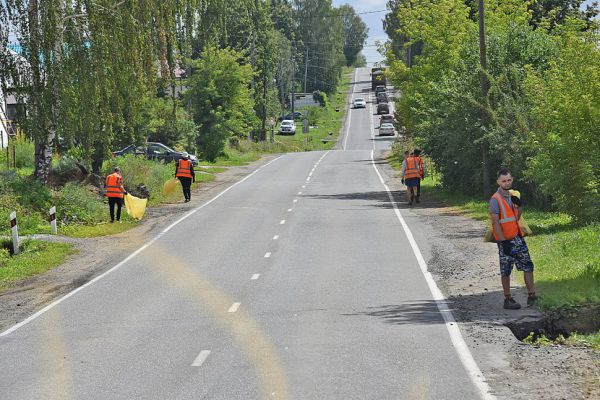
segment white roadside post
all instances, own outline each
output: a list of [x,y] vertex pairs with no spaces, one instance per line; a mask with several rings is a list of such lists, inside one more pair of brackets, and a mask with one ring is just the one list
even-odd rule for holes
[[56,207],[54,206],[50,208],[49,213],[49,217],[51,228],[51,233],[55,235],[57,234],[57,230],[56,213]]
[[19,254],[19,245],[18,228],[17,224],[16,211],[13,211],[10,215],[10,222],[12,238],[13,246],[13,254]]

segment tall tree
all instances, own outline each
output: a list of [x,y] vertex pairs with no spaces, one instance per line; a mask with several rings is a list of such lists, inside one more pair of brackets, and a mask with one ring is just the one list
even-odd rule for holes
[[346,58],[346,65],[349,66],[353,65],[356,61],[358,55],[363,48],[368,35],[368,28],[364,22],[356,12],[352,6],[346,4],[339,7],[338,11],[341,19],[344,32],[344,46],[343,50]]

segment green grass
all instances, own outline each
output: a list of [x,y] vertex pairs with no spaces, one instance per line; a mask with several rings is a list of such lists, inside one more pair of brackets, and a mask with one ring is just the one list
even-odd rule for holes
[[[535,267],[536,290],[539,294],[539,307],[546,310],[600,303],[600,224],[581,226],[575,225],[569,216],[563,213],[543,211],[525,207],[524,217],[534,233],[526,239]],[[441,188],[435,178],[428,177],[422,182],[422,193],[424,197],[430,196],[440,200],[472,218],[488,222],[488,202],[468,195],[451,193]],[[522,282],[522,274],[515,274],[518,278]]]
[[583,335],[575,333],[570,336],[565,341],[566,344],[573,345],[578,346],[576,345],[581,345],[593,348],[600,351],[600,331],[593,334]]
[[71,244],[61,243],[52,243],[30,240],[22,242],[22,252],[18,255],[10,257],[4,257],[0,258],[1,265],[0,272],[0,290],[5,289],[15,282],[34,275],[42,273],[59,265],[65,262],[68,256],[77,252]]

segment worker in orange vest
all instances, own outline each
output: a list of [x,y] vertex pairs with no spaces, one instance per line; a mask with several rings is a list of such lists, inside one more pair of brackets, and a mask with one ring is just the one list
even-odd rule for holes
[[417,190],[416,197],[415,199],[417,203],[420,203],[420,199],[421,189],[420,183],[424,178],[424,165],[423,161],[420,156],[420,151],[419,149],[415,149],[413,153],[416,160],[419,166],[420,172],[420,178],[417,186]]
[[509,191],[512,187],[513,179],[511,173],[508,169],[501,169],[497,175],[498,190],[492,196],[489,203],[489,210],[493,234],[498,246],[500,264],[501,280],[504,296],[504,309],[520,309],[521,305],[512,298],[510,290],[510,277],[514,264],[518,270],[524,272],[524,279],[528,292],[527,305],[530,306],[534,304],[537,298],[535,293],[533,272],[534,268],[524,237],[524,233],[518,222],[522,212],[520,199],[511,195]]
[[123,185],[123,178],[119,167],[115,167],[112,174],[108,175],[105,180],[105,194],[108,198],[109,204],[109,208],[111,223],[113,223],[115,219],[114,210],[117,205],[117,212],[116,219],[120,222],[121,210],[123,203],[123,198],[127,193]]
[[417,196],[421,178],[422,174],[422,165],[419,163],[420,157],[416,158],[413,152],[402,162],[402,172],[403,180],[407,188],[408,205],[412,205],[414,200],[420,203],[420,199]]
[[195,180],[195,175],[193,165],[191,161],[187,152],[182,153],[182,158],[177,161],[175,175],[180,181],[182,185],[183,192],[185,199],[186,204],[191,200],[191,185]]

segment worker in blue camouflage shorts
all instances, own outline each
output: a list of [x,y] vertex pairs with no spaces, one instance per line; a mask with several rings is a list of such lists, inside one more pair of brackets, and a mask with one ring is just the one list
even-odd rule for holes
[[524,278],[528,293],[527,306],[534,305],[536,298],[533,274],[534,267],[524,238],[524,234],[518,223],[522,212],[520,198],[511,195],[509,191],[512,187],[513,179],[508,169],[501,169],[497,175],[498,189],[491,198],[489,204],[489,211],[492,224],[492,231],[498,246],[502,287],[503,287],[505,309],[520,309],[521,305],[512,298],[510,290],[510,277],[514,264],[518,270],[524,272]]

